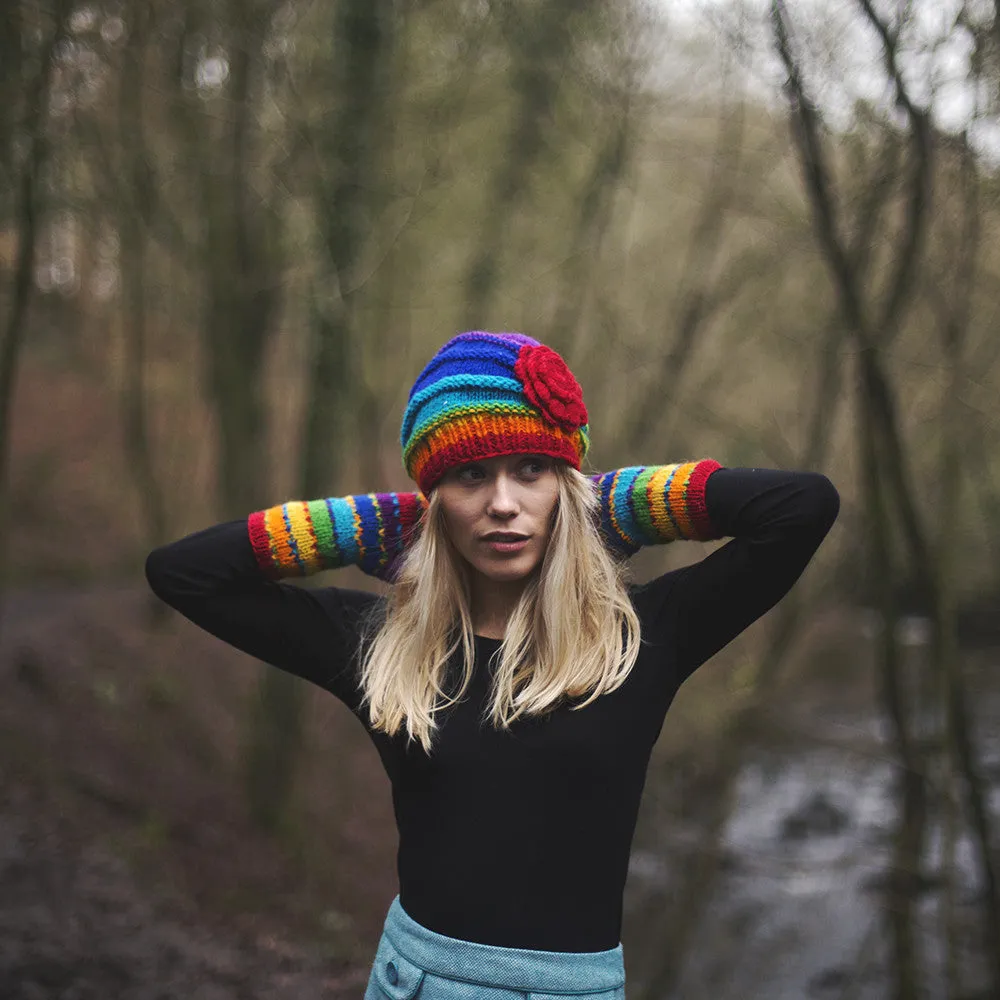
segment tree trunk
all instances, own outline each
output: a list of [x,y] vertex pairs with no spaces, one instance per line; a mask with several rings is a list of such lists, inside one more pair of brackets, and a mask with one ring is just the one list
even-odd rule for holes
[[[656,1000],[673,995],[683,971],[685,956],[704,912],[710,903],[720,868],[721,838],[735,801],[736,785],[741,772],[740,764],[749,734],[758,730],[774,684],[799,632],[802,602],[796,590],[784,598],[776,611],[766,650],[760,659],[760,666],[752,680],[752,691],[747,701],[736,712],[719,741],[721,749],[713,768],[717,783],[713,785],[711,814],[700,839],[708,846],[698,848],[683,866],[682,882],[666,925],[651,912],[638,923],[655,929],[657,961],[640,1000]],[[836,421],[837,389],[842,381],[841,358],[836,348],[844,334],[840,322],[832,322],[828,332],[816,389],[809,396],[814,402],[809,435],[797,466],[808,469],[822,467]]]
[[[664,349],[650,379],[637,393],[638,399],[631,404],[623,436],[627,443],[638,442],[649,429],[650,414],[659,412],[662,407],[663,386],[671,385],[673,399],[680,399],[679,386],[693,354],[699,334],[715,311],[710,291],[723,240],[729,210],[735,198],[744,141],[745,109],[741,102],[733,112],[722,112],[712,174],[705,188],[705,195],[687,249],[686,258],[677,292],[667,309],[669,337],[664,336]],[[656,428],[660,441],[670,433],[661,427]],[[670,405],[670,412],[676,412],[676,407]]]
[[867,527],[868,570],[873,581],[882,625],[879,662],[882,699],[885,711],[892,725],[899,759],[899,793],[900,803],[894,840],[894,853],[887,894],[887,915],[893,951],[894,1000],[918,1000],[918,989],[922,979],[919,968],[914,911],[915,892],[920,880],[923,838],[926,821],[926,791],[923,760],[917,749],[910,725],[909,714],[900,674],[900,659],[896,633],[897,614],[895,604],[896,576],[889,538],[887,505],[879,469],[879,456],[873,406],[862,379],[858,433],[863,463],[863,493]]
[[913,106],[897,64],[896,35],[879,18],[869,0],[857,0],[861,10],[882,41],[886,70],[893,84],[898,105],[905,110],[910,128],[906,210],[897,254],[880,310],[867,304],[862,271],[853,266],[838,229],[837,207],[816,109],[805,89],[801,69],[793,54],[784,0],[772,0],[771,15],[776,47],[788,75],[787,91],[792,108],[795,138],[818,237],[857,354],[859,405],[858,447],[862,463],[870,564],[882,617],[881,677],[883,702],[893,728],[900,762],[900,810],[896,833],[894,868],[891,878],[889,916],[895,967],[897,1000],[913,1000],[921,986],[913,898],[921,866],[927,808],[927,792],[923,757],[915,742],[901,679],[895,625],[893,554],[889,537],[889,517],[896,517],[901,526],[909,562],[930,601],[936,635],[941,635],[939,584],[914,491],[893,388],[884,369],[882,350],[901,329],[904,314],[911,300],[927,233],[932,180],[930,124],[927,115]]
[[[544,149],[544,136],[557,95],[560,72],[572,44],[572,19],[591,5],[592,0],[552,0],[531,6],[538,13],[525,25],[513,26],[517,44],[514,51],[516,107],[512,127],[496,173],[480,231],[482,235],[478,251],[474,256],[465,278],[465,327],[481,329],[487,325],[503,247],[509,225],[527,190],[530,173]],[[516,20],[529,5],[513,5],[510,15]]]
[[632,144],[634,112],[630,95],[624,94],[614,102],[607,135],[595,159],[579,199],[580,208],[570,245],[553,321],[547,343],[568,357],[580,359],[587,355],[587,346],[578,335],[578,326],[588,298],[587,290],[593,284],[589,279],[595,271],[604,235],[611,217],[615,193],[628,165]]
[[[329,493],[337,455],[336,442],[344,437],[345,393],[356,370],[351,361],[352,330],[349,281],[364,244],[379,106],[385,95],[380,84],[389,44],[387,0],[342,0],[336,10],[338,57],[333,61],[339,75],[333,94],[339,108],[332,128],[324,129],[318,141],[325,155],[322,168],[335,179],[322,195],[319,218],[329,262],[329,292],[313,299],[313,341],[305,403],[298,487],[299,497],[310,499]],[[303,738],[303,682],[281,672],[268,669],[262,677],[248,758],[248,785],[253,816],[266,829],[278,829],[288,812]],[[241,428],[236,424],[222,432],[238,434]],[[241,461],[251,453],[235,451]],[[263,344],[263,338],[252,338],[254,344]]]
[[[937,576],[935,619],[937,624],[932,649],[932,667],[945,707],[945,745],[950,764],[962,779],[972,823],[972,837],[978,851],[986,889],[985,950],[990,959],[994,995],[1000,996],[1000,883],[994,858],[992,821],[986,804],[988,793],[975,752],[974,724],[969,707],[957,642],[954,592],[955,574],[950,533],[958,519],[963,479],[963,455],[967,454],[966,416],[961,393],[969,374],[966,346],[971,304],[975,288],[981,233],[978,175],[974,155],[965,136],[963,147],[964,218],[960,236],[952,305],[942,324],[942,344],[948,371],[948,382],[943,402],[938,477],[940,493],[937,538],[934,554]],[[950,958],[953,979],[958,960]]]
[[[231,0],[229,7],[229,79],[225,107],[212,116],[187,108],[188,139],[202,145],[194,154],[202,165],[199,180],[205,238],[204,257],[206,300],[204,332],[209,394],[218,427],[219,463],[218,499],[224,518],[240,518],[271,503],[264,379],[264,358],[280,303],[281,267],[277,246],[277,221],[252,184],[257,96],[263,91],[258,71],[261,50],[267,37],[272,5],[258,0]],[[297,716],[288,706],[296,701],[298,680],[266,666],[250,716],[245,761],[249,808],[253,821],[264,830],[277,831],[286,819],[293,790],[293,766],[301,739]]]
[[[334,71],[329,90],[337,103],[332,122],[325,124],[316,141],[322,156],[321,173],[331,179],[319,187],[317,216],[326,259],[319,278],[329,284],[325,294],[316,297],[313,330],[313,348],[304,419],[299,489],[303,496],[313,497],[329,491],[337,463],[345,454],[339,443],[358,438],[348,427],[373,418],[375,387],[369,383],[364,359],[366,347],[357,333],[355,315],[357,267],[366,246],[370,222],[385,198],[385,184],[378,166],[378,154],[386,142],[385,127],[391,71],[393,10],[389,0],[340,0],[334,19]],[[374,472],[369,459],[367,473]]]
[[[16,377],[34,285],[35,252],[41,208],[39,186],[42,170],[51,152],[47,133],[49,100],[53,74],[54,49],[65,34],[65,23],[70,7],[70,0],[56,0],[52,29],[39,54],[38,71],[33,80],[22,83],[26,88],[23,122],[12,124],[10,135],[1,137],[12,142],[20,127],[27,144],[27,150],[20,172],[15,229],[17,249],[9,311],[3,326],[0,347],[0,590],[3,586],[7,567],[7,542],[6,527],[9,523],[9,469],[11,438],[11,414]],[[22,44],[18,11],[7,11],[8,27],[18,31],[17,44]],[[16,65],[23,66],[25,62],[22,55],[14,61]]]
[[[119,113],[121,125],[121,181],[126,191],[118,200],[118,227],[121,244],[120,264],[122,277],[125,360],[121,403],[127,468],[133,480],[145,527],[145,550],[150,550],[167,540],[167,520],[164,494],[154,471],[147,418],[146,353],[147,334],[146,275],[146,232],[142,221],[150,216],[150,205],[139,205],[149,188],[142,146],[136,139],[143,127],[144,56],[148,13],[143,3],[132,3],[129,35],[120,76]],[[163,607],[162,602],[154,601],[150,608]]]

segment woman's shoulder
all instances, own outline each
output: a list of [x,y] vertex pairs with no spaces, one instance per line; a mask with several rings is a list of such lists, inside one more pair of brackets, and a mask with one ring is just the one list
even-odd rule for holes
[[664,604],[668,602],[684,572],[684,568],[677,568],[643,582],[630,581],[626,586],[628,595],[641,622],[650,615],[662,613]]
[[336,608],[348,614],[369,614],[374,610],[386,605],[386,595],[370,591],[339,586],[315,587],[315,593],[318,599],[331,608]]
[[369,591],[338,586],[312,588],[315,599],[322,607],[329,618],[347,631],[360,637],[368,634],[373,628],[377,628],[383,619],[387,601],[385,595]]

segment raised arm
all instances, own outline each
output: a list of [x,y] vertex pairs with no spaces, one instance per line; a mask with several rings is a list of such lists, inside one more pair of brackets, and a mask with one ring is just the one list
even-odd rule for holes
[[[303,576],[322,570],[357,564],[366,574],[391,581],[427,504],[424,495],[417,492],[364,494],[307,501],[292,501],[253,513],[248,520],[250,537],[260,570],[271,579]],[[705,505],[705,482],[719,464],[709,459],[693,462],[624,468],[590,477],[599,495],[599,525],[607,546],[619,556],[632,556],[640,547],[683,539],[706,540],[721,537],[709,520]]]
[[628,467],[591,477],[599,492],[600,527],[607,545],[617,554],[630,556],[643,547],[682,539],[709,540],[722,537],[713,524],[706,506],[705,488],[709,476],[721,466],[711,458],[697,461],[662,465]]
[[391,581],[400,556],[413,537],[414,528],[427,505],[423,494],[410,492],[365,494],[308,501],[293,501],[251,514],[248,520],[248,532],[260,570],[271,579],[307,575],[321,570],[357,565],[367,574]]
[[708,476],[705,487],[706,513],[718,535],[732,539],[693,565],[668,573],[640,589],[636,598],[644,604],[655,629],[663,628],[662,635],[670,636],[682,679],[777,603],[796,582],[835,521],[839,510],[839,494],[829,479],[820,473],[746,468],[718,468]]
[[153,550],[146,559],[146,578],[154,593],[198,626],[244,652],[311,681],[333,692],[355,710],[360,699],[355,684],[354,659],[365,615],[378,599],[375,595],[338,587],[309,589],[273,580],[262,568],[254,548],[247,518],[218,524]]

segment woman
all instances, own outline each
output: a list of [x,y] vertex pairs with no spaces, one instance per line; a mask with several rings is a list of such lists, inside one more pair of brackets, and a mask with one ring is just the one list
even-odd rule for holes
[[[620,931],[628,857],[649,756],[674,695],[685,678],[779,600],[795,582],[838,515],[839,495],[826,477],[813,473],[721,468],[714,460],[635,468],[588,478],[579,472],[589,444],[589,424],[579,385],[557,353],[521,334],[470,332],[451,339],[431,360],[412,388],[402,427],[403,462],[421,493],[368,495],[289,503],[202,531],[150,553],[146,574],[153,590],[191,620],[232,645],[333,692],[349,706],[370,733],[391,782],[399,839],[399,894],[391,904],[365,996],[367,1000],[547,996],[623,997],[625,980]],[[680,538],[706,539],[732,538],[699,562],[636,587],[624,583],[620,566],[639,547]],[[342,588],[302,589],[278,580],[351,563],[395,583],[386,599]]]

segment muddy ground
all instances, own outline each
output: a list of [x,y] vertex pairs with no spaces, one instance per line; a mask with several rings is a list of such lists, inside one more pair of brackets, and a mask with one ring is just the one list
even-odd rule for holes
[[254,691],[259,665],[172,615],[151,630],[146,588],[139,586],[35,591],[8,596],[0,627],[0,992],[1,1000],[214,999],[360,997],[386,907],[394,894],[394,833],[387,785],[361,727],[330,697],[309,693],[309,748],[292,825],[279,838],[260,835],[248,821],[241,797],[240,749],[245,708]]

